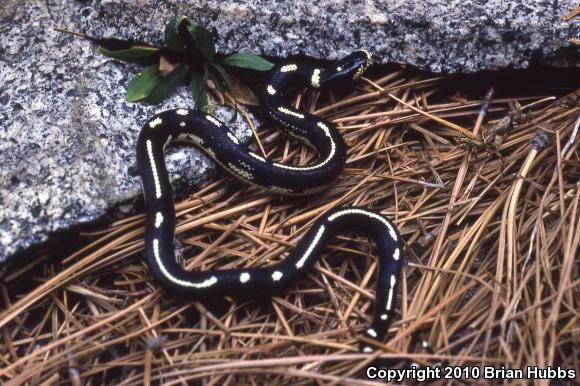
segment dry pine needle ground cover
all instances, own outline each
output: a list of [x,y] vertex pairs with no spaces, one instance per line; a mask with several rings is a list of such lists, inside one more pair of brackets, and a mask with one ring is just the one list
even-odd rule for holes
[[[294,104],[335,122],[350,149],[346,169],[337,182],[315,197],[286,199],[241,184],[228,175],[176,202],[178,248],[188,268],[264,266],[283,259],[316,218],[336,205],[367,206],[394,219],[406,243],[407,266],[403,273],[396,317],[385,343],[374,343],[382,350],[370,355],[357,353],[358,339],[372,311],[377,262],[371,242],[354,234],[336,238],[309,276],[286,293],[270,298],[235,302],[229,299],[200,304],[166,294],[152,279],[142,258],[144,216],[140,214],[117,222],[99,232],[82,236],[86,246],[69,256],[38,256],[34,263],[9,272],[0,283],[3,306],[0,315],[0,380],[6,384],[176,384],[197,383],[207,385],[263,384],[276,385],[299,384],[382,384],[364,379],[364,368],[378,356],[408,358],[425,365],[440,360],[450,364],[507,366],[518,369],[529,365],[574,367],[578,374],[580,286],[578,263],[580,212],[579,90],[570,87],[517,93],[509,88],[493,93],[494,76],[477,93],[463,92],[462,85],[451,78],[383,68],[362,81],[346,95],[299,93]],[[314,152],[287,139],[266,123],[257,129],[264,153],[287,163],[304,164],[315,160]],[[434,347],[434,355],[410,346],[410,335],[416,331]]]

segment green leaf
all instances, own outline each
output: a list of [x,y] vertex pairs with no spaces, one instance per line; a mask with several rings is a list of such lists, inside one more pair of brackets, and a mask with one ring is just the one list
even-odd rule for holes
[[[188,20],[185,29],[181,29],[183,37],[189,50],[193,52],[198,52],[208,61],[213,61],[215,53],[215,42],[212,33],[204,27]],[[187,33],[187,37],[183,35]]]
[[232,83],[232,82],[229,76],[221,65],[216,63],[209,63],[209,65],[216,69],[219,74],[222,81],[223,81],[223,85],[227,90],[231,89]]
[[190,86],[195,108],[202,111],[207,112],[209,103],[208,98],[207,81],[208,77],[208,73],[207,68],[204,68],[204,72],[202,76],[202,74],[194,70],[191,74],[191,79]]
[[160,53],[160,49],[152,46],[134,44],[130,48],[117,50],[113,50],[100,46],[98,48],[101,53],[105,56],[115,59],[127,62],[141,63],[145,62],[149,60],[154,60]]
[[179,86],[189,71],[189,65],[183,64],[167,75],[163,76],[159,73],[157,64],[150,66],[136,76],[129,82],[126,99],[129,102],[143,101],[152,104],[157,104],[168,98]]
[[184,41],[180,35],[180,26],[188,22],[187,16],[181,15],[177,15],[166,25],[164,35],[165,43],[167,47],[173,50],[184,52],[186,47]]
[[86,37],[89,39],[99,46],[100,46],[108,50],[114,51],[128,49],[133,45],[139,43],[135,43],[131,40],[125,40],[114,38],[104,38]]
[[274,64],[263,58],[257,55],[249,53],[236,53],[226,58],[221,61],[222,64],[236,67],[243,68],[252,69],[260,71],[267,71],[273,68]]
[[146,68],[138,74],[129,82],[127,90],[127,101],[132,102],[142,100],[148,96],[156,85],[158,81],[158,65],[153,65]]
[[203,56],[207,61],[213,61],[215,53],[215,45],[212,33],[202,26],[189,20],[185,15],[179,15],[170,20],[165,29],[165,43],[168,48],[181,52],[189,51],[194,54]]

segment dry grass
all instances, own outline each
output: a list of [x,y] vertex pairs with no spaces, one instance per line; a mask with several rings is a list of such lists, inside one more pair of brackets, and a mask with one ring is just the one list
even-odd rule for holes
[[[317,217],[335,205],[360,205],[380,211],[395,220],[406,242],[408,262],[399,296],[399,312],[380,356],[406,358],[425,363],[437,358],[452,364],[506,366],[519,369],[528,365],[574,367],[578,374],[580,287],[578,263],[580,232],[579,90],[567,95],[533,94],[517,98],[488,96],[464,97],[445,87],[449,78],[383,71],[348,95],[319,104],[317,95],[299,94],[296,103],[337,123],[349,147],[349,157],[344,175],[321,195],[304,199],[281,198],[237,183],[229,176],[176,203],[181,251],[189,268],[263,266],[283,258]],[[158,288],[141,258],[143,246],[143,215],[137,215],[112,224],[107,230],[86,237],[87,246],[60,261],[42,259],[8,273],[0,285],[4,306],[1,313],[0,381],[9,384],[196,384],[211,385],[261,384],[278,385],[297,384],[352,385],[385,384],[364,379],[364,369],[375,357],[356,352],[360,330],[367,325],[373,302],[376,261],[371,244],[354,236],[337,238],[309,278],[279,297],[243,302],[227,300],[203,304],[177,299]],[[288,162],[307,163],[315,156],[309,149],[293,144],[270,127],[258,129],[266,154]],[[419,332],[437,352],[433,355],[409,348],[410,333]],[[524,108],[518,113],[509,111],[508,103],[517,100]],[[544,139],[546,148],[533,141]]]

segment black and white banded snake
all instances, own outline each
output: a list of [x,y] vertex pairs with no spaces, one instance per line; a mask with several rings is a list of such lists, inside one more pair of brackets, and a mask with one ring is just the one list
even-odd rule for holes
[[[141,130],[137,144],[137,166],[142,182],[146,207],[146,259],[153,276],[170,292],[194,301],[226,295],[231,296],[280,292],[306,275],[333,235],[345,232],[365,233],[376,242],[379,261],[375,307],[372,324],[365,330],[365,337],[379,340],[383,339],[392,317],[403,260],[403,243],[395,226],[381,214],[363,208],[345,207],[331,210],[315,223],[285,260],[275,265],[261,268],[210,270],[202,272],[188,272],[177,262],[174,251],[175,213],[170,182],[165,165],[164,154],[165,147],[174,142],[193,144],[219,163],[226,170],[243,181],[282,195],[305,195],[317,192],[333,182],[343,170],[346,158],[346,148],[343,140],[333,124],[309,113],[292,108],[284,98],[283,90],[295,85],[305,85],[315,89],[327,89],[347,84],[361,75],[372,62],[372,54],[360,49],[324,69],[297,62],[289,62],[274,68],[267,83],[259,95],[261,106],[286,135],[296,138],[317,150],[320,159],[317,163],[305,166],[289,166],[272,161],[252,152],[222,123],[210,115],[187,109],[165,111],[151,118]],[[365,344],[360,347],[363,352],[372,352],[373,348]]]

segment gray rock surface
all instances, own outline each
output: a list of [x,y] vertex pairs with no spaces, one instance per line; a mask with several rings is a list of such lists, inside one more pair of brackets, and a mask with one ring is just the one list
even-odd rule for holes
[[[357,1],[279,2],[274,0],[218,1],[78,1],[2,0],[0,8],[0,264],[16,252],[46,239],[52,232],[99,218],[111,208],[129,202],[141,194],[138,179],[128,172],[134,161],[134,145],[141,124],[154,113],[168,108],[191,106],[186,89],[159,107],[125,103],[126,85],[138,68],[108,60],[100,55],[88,41],[53,32],[53,26],[104,37],[135,38],[159,44],[165,22],[180,12],[216,31],[219,52],[249,51],[274,56],[302,54],[331,59],[339,57],[358,47],[365,47],[381,55],[384,62],[402,62],[435,71],[469,71],[507,67],[527,67],[532,60],[566,63],[562,55],[572,37],[578,36],[578,26],[560,21],[563,15],[577,5],[577,1],[456,1]],[[187,184],[201,181],[213,164],[196,151],[178,152],[171,155],[170,169]],[[239,137],[250,137],[242,122],[238,130]],[[577,58],[568,47],[568,64]]]
[[[84,30],[97,35],[103,34],[128,37],[142,36],[150,42],[161,43],[163,28],[168,18],[175,14],[184,14],[215,31],[219,37],[218,44],[222,52],[247,51],[282,57],[295,54],[304,54],[318,58],[333,59],[341,57],[357,48],[367,48],[380,55],[384,63],[396,62],[410,64],[433,72],[473,72],[478,70],[510,67],[525,68],[535,61],[568,65],[573,59],[579,62],[578,51],[570,47],[569,39],[580,36],[580,24],[562,21],[562,17],[579,5],[577,0],[384,0],[346,0],[294,1],[260,0],[225,1],[212,0],[190,1],[163,1],[159,7],[156,0],[125,2],[108,0],[97,5],[89,1],[81,12]],[[562,59],[563,49],[570,52]],[[78,26],[77,19],[70,26]]]
[[[184,86],[176,96],[161,105],[155,106],[125,102],[126,85],[140,68],[109,60],[97,52],[90,42],[53,32],[51,28],[80,18],[83,6],[70,2],[47,7],[45,2],[31,2],[22,7],[20,0],[1,4],[0,78],[0,265],[12,254],[32,245],[46,240],[51,233],[85,222],[97,220],[114,207],[127,212],[132,211],[132,204],[141,194],[139,178],[133,175],[135,161],[134,148],[140,128],[155,113],[171,108],[192,106],[191,98]],[[177,185],[201,184],[211,176],[214,164],[196,149],[189,148],[168,153],[168,168]],[[239,114],[235,129],[238,138],[249,140],[249,130]],[[232,113],[218,108],[216,116],[227,123]]]

